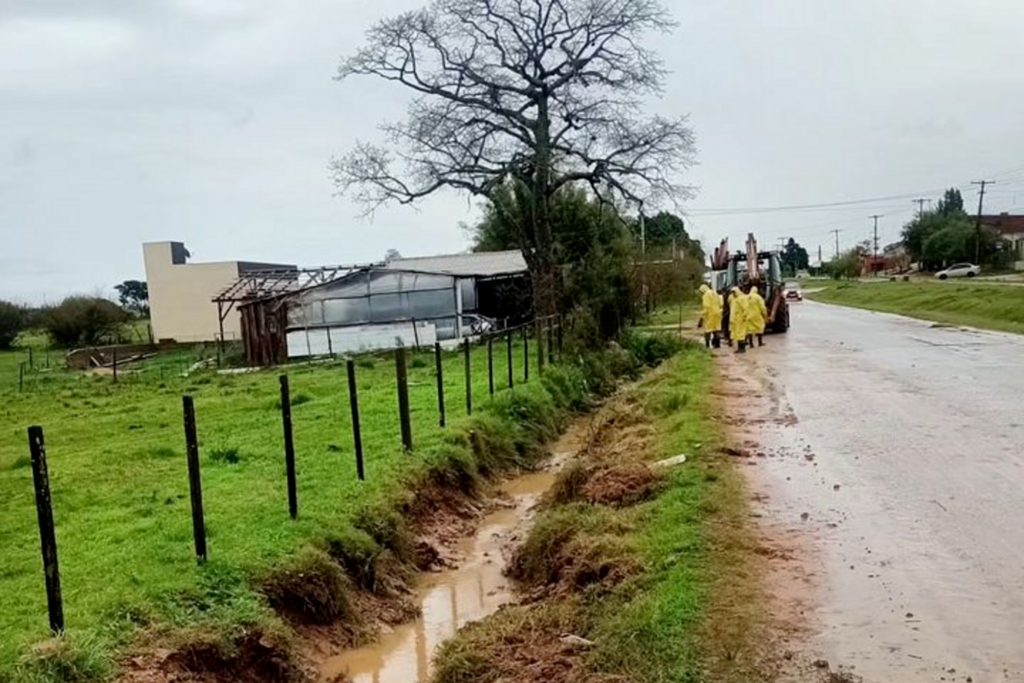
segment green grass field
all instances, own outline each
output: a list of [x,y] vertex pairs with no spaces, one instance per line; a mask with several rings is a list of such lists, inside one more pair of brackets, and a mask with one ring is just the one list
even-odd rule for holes
[[1024,287],[995,284],[938,282],[879,282],[875,283],[829,283],[822,290],[808,293],[808,298],[818,301],[892,313],[953,325],[966,325],[986,329],[1024,334]]
[[[25,351],[0,353],[0,549],[0,596],[0,682],[9,677],[29,645],[48,636],[47,613],[26,429],[35,423],[45,427],[68,637],[106,654],[133,632],[132,624],[153,619],[174,625],[205,621],[229,623],[255,619],[262,608],[245,579],[328,530],[348,525],[355,510],[398,486],[424,464],[422,454],[440,445],[433,352],[411,355],[408,369],[415,453],[405,454],[401,448],[393,357],[363,357],[356,363],[367,481],[356,478],[345,366],[343,362],[289,366],[298,475],[299,519],[293,522],[288,515],[277,370],[225,375],[206,370],[182,376],[191,359],[174,353],[151,360],[139,374],[123,373],[117,385],[107,376],[57,370],[53,355],[50,368],[28,373],[22,393],[17,390],[18,364],[28,359]],[[183,393],[195,396],[210,562],[200,571],[193,550],[181,402]],[[444,354],[444,376],[449,425],[466,416],[462,351]],[[487,348],[476,347],[473,354],[474,407],[488,401]],[[499,390],[507,385],[505,342],[495,344],[495,383]],[[523,380],[523,350],[520,340],[514,348],[515,382]],[[536,346],[530,343],[531,384],[536,381]]]

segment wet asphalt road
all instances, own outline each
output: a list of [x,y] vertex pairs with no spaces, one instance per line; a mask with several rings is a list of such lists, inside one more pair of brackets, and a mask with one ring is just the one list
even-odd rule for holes
[[778,416],[762,429],[761,440],[776,454],[753,469],[771,494],[770,513],[778,522],[804,528],[818,550],[821,586],[810,649],[833,664],[847,666],[870,683],[937,681],[1024,681],[1024,337],[939,326],[895,316],[805,302],[793,305],[793,325],[789,335],[769,337],[769,346],[746,357]]

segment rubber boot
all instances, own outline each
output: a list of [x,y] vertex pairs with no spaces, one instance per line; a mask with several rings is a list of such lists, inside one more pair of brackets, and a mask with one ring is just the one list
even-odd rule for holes
[[709,333],[705,333],[704,337],[706,348],[710,349],[712,346],[712,335]]
[[737,342],[736,353],[741,354],[746,352],[746,341],[741,340]]
[[721,346],[721,338],[717,333],[713,335],[712,345],[714,349],[719,349]]
[[758,346],[763,347],[764,345],[764,341],[763,334],[758,334],[757,336],[758,342]]

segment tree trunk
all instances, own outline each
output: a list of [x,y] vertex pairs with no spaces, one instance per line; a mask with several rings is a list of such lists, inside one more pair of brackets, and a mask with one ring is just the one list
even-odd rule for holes
[[538,113],[535,132],[535,163],[533,171],[532,188],[534,208],[532,215],[536,249],[533,277],[534,287],[535,312],[538,317],[557,314],[557,298],[556,289],[557,283],[549,209],[550,203],[551,154],[550,125],[547,93],[542,93],[538,99]]

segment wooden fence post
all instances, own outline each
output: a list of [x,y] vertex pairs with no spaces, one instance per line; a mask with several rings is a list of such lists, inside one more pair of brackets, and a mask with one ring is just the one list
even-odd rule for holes
[[507,380],[509,389],[514,387],[514,371],[513,332],[509,331],[506,336],[507,366]]
[[350,359],[347,362],[347,368],[350,404],[352,417],[352,426],[356,460],[357,472],[358,477],[361,481],[365,479],[362,444],[361,439],[360,422],[356,381],[355,366],[355,362]]
[[118,356],[116,348],[112,351],[113,355],[112,367],[113,377],[113,382],[117,384],[118,378],[117,374],[118,364]]
[[465,387],[465,394],[467,415],[472,415],[472,393],[471,360],[471,349],[469,339],[466,339],[464,343]]
[[34,360],[33,347],[30,346],[28,349],[29,359],[29,365],[30,369],[34,369]]
[[408,391],[406,354],[404,347],[398,347],[395,353],[398,402],[402,441],[406,451],[412,451],[413,449]]
[[436,380],[439,417],[439,424],[442,428],[446,426],[443,373],[443,363],[441,345],[437,341],[434,346],[435,354]]
[[25,362],[23,361],[19,363],[19,377],[18,381],[19,389],[20,394],[23,390],[24,371]]
[[489,390],[490,395],[493,396],[495,392],[494,382],[493,361],[493,337],[488,336],[487,341],[488,374]]
[[282,420],[284,439],[286,470],[288,499],[289,503],[289,513],[292,519],[296,519],[298,510],[295,453],[294,449],[289,380],[287,375],[281,375],[279,379],[280,385]]
[[45,449],[43,430],[41,426],[31,426],[28,430],[38,522],[40,530],[41,545],[44,570],[50,628],[56,635],[64,631],[64,619],[56,541],[48,471]]
[[191,396],[185,395],[183,399],[184,424],[186,443],[191,503],[196,557],[201,565],[207,558],[207,553],[200,471],[199,454],[194,404]]

